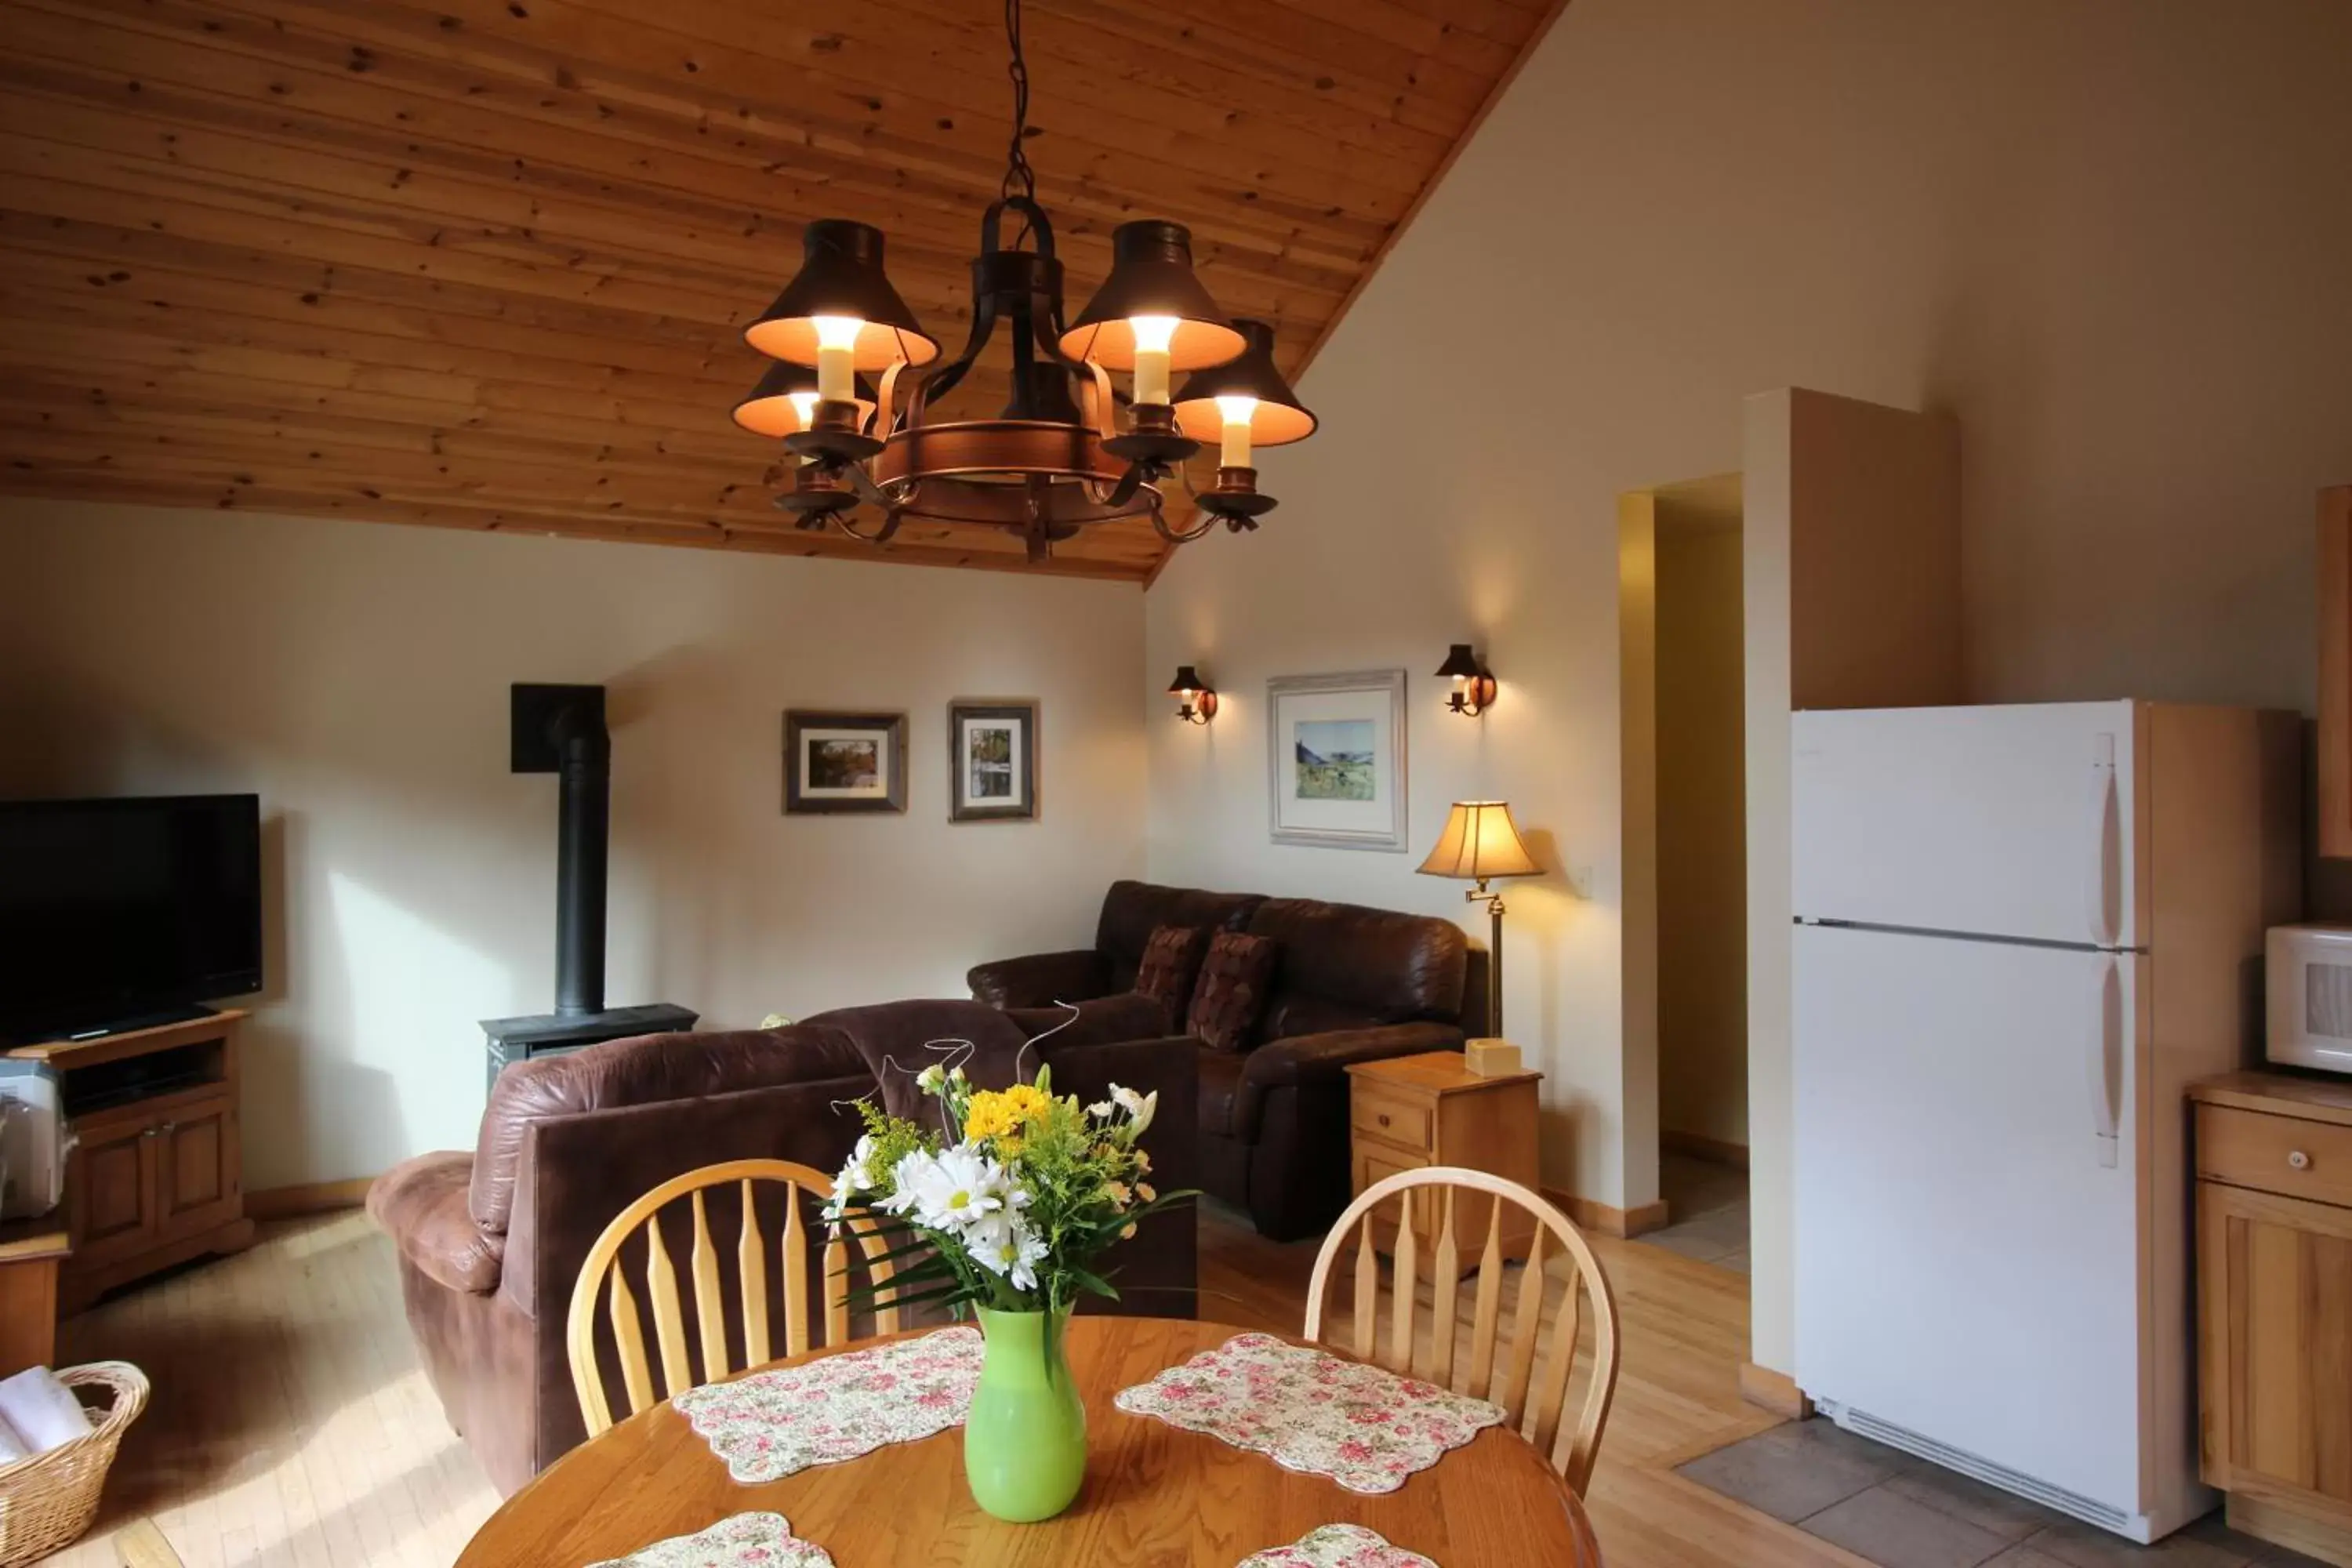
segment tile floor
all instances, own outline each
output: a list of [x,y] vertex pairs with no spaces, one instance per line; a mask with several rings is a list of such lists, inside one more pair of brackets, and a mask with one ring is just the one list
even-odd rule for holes
[[1886,1568],[2322,1568],[2309,1558],[2226,1530],[2218,1513],[2151,1547],[2137,1546],[2032,1503],[1849,1433],[1822,1417],[1777,1427],[1682,1465],[1678,1474]]
[[1662,1247],[1696,1260],[1744,1274],[1749,1271],[1749,1213],[1748,1176],[1745,1171],[1671,1152],[1661,1157],[1661,1193],[1668,1203],[1672,1225],[1640,1237],[1641,1242]]

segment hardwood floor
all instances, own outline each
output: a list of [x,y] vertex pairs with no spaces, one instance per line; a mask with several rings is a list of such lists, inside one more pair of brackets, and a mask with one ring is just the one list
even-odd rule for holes
[[189,1568],[446,1568],[499,1500],[478,1464],[447,1426],[413,1354],[389,1243],[356,1209],[267,1226],[254,1248],[122,1293],[60,1326],[60,1360],[128,1359],[148,1372],[155,1392],[148,1410],[129,1432],[109,1481],[100,1522],[81,1542],[49,1560],[54,1568],[113,1568],[112,1531],[150,1515]]
[[[111,1568],[111,1532],[150,1516],[191,1568],[357,1568],[381,1564],[447,1565],[498,1500],[472,1458],[448,1428],[413,1355],[388,1243],[355,1211],[266,1225],[255,1248],[123,1294],[63,1326],[62,1360],[131,1359],[151,1373],[155,1400],[124,1443],[98,1528],[51,1563],[58,1568]],[[1738,1400],[1736,1372],[1746,1343],[1747,1280],[1661,1248],[1592,1237],[1618,1296],[1622,1333],[1620,1386],[1588,1502],[1611,1568],[1866,1568],[1862,1560],[1674,1476],[1673,1464],[1775,1425],[1775,1418]],[[1228,1212],[1203,1215],[1202,1315],[1251,1327],[1297,1331],[1316,1246],[1268,1244]]]

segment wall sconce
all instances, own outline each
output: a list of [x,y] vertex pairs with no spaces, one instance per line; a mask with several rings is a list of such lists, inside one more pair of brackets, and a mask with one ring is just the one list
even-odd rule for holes
[[1180,705],[1175,715],[1181,721],[1205,726],[1214,716],[1218,706],[1217,693],[1201,678],[1193,666],[1187,664],[1179,668],[1168,689],[1169,693],[1178,699]]
[[1467,644],[1451,644],[1448,658],[1434,674],[1454,680],[1454,689],[1448,700],[1448,711],[1475,718],[1494,702],[1497,688],[1494,678]]

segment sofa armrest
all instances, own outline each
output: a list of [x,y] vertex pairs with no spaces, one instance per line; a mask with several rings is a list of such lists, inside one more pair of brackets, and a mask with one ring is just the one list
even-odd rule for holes
[[471,1216],[468,1200],[473,1155],[451,1150],[419,1155],[391,1169],[371,1184],[366,1202],[368,1215],[392,1237],[400,1254],[434,1281],[463,1294],[486,1294],[498,1288],[501,1273],[505,1238],[482,1232]]
[[974,999],[1000,1008],[1044,1006],[1057,1002],[1081,1002],[1109,993],[1109,965],[1104,955],[1093,948],[1022,956],[983,963],[970,970],[966,977]]
[[1276,1039],[1254,1048],[1247,1057],[1243,1081],[1260,1091],[1275,1088],[1319,1082],[1342,1082],[1349,1065],[1433,1051],[1460,1049],[1465,1038],[1458,1025],[1433,1023],[1414,1023],[1326,1032]]

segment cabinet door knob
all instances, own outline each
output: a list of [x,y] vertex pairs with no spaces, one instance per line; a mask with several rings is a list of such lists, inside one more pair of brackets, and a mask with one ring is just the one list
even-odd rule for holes
[[1382,1127],[1388,1127],[1391,1123],[1391,1117],[1387,1114],[1383,1113],[1377,1116],[1378,1124]]
[[2290,1152],[2287,1157],[2287,1163],[2292,1170],[2304,1171],[2310,1168],[2312,1162],[2308,1153],[2301,1150],[2294,1150]]

